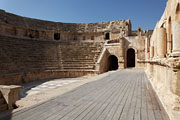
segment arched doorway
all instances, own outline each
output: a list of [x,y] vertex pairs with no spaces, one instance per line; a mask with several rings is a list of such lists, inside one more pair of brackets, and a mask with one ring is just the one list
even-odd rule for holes
[[110,33],[106,33],[105,36],[105,40],[109,40],[110,38]]
[[112,55],[110,57],[109,55],[108,62],[108,71],[115,70],[119,69],[118,68],[118,58],[116,56]]
[[129,50],[128,48],[127,55],[127,68],[131,67],[135,67],[135,50],[131,48]]

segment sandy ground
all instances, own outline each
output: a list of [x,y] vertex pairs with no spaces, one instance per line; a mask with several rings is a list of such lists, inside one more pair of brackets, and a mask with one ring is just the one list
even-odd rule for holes
[[[95,81],[99,79],[108,75],[114,71],[112,71],[99,75],[91,77],[93,76],[87,76],[76,78],[66,78],[62,79],[63,81],[66,80],[75,80],[76,82],[61,86],[57,88],[45,91],[35,94],[24,96],[24,93],[29,91],[27,90],[32,86],[36,85],[37,83],[37,82],[28,83],[23,85],[24,87],[24,88],[20,94],[20,96],[23,96],[23,98],[22,98],[16,102],[16,104],[18,107],[19,108],[12,110],[15,112],[28,107],[44,102],[57,96],[61,95],[78,87],[89,82]],[[48,81],[39,81],[38,80],[38,84],[42,84]],[[62,80],[60,79],[59,79],[57,80]]]

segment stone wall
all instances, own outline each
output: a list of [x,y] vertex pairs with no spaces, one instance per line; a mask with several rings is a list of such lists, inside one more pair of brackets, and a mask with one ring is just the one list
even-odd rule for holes
[[2,36],[0,34],[0,63],[1,61],[0,68],[0,84],[4,84],[6,85],[11,84],[15,84],[24,82],[28,82],[36,80],[64,77],[76,77],[89,74],[96,74],[95,64],[103,48],[103,42],[76,42],[72,41],[66,42],[55,41],[45,40],[33,39],[28,39],[12,37]]
[[[118,59],[118,63],[119,69],[127,68],[127,50],[132,47],[135,51],[135,56],[136,68],[144,68],[145,62],[145,55],[146,41],[151,35],[153,31],[144,31],[140,28],[136,31],[131,30],[131,20],[123,20],[107,22],[82,24],[54,22],[35,19],[23,17],[16,15],[0,10],[0,53],[1,51],[0,58],[1,66],[0,73],[0,84],[14,84],[34,80],[54,78],[60,77],[60,75],[67,77],[77,77],[79,75],[75,71],[80,71],[79,76],[88,74],[89,73],[102,73],[107,71],[109,65],[108,61],[108,57],[112,55],[116,56]],[[62,71],[69,71],[64,74],[58,74],[64,72]],[[107,50],[103,54],[103,49]]]
[[166,8],[159,22],[157,23],[151,38],[150,43],[146,48],[146,52],[147,56],[146,59],[147,63],[146,66],[148,75],[152,78],[152,83],[159,96],[170,116],[172,120],[175,119],[180,119],[176,116],[180,113],[180,101],[179,103],[180,97],[180,83],[179,85],[180,77],[180,31],[180,20],[179,18],[180,14],[180,10],[179,3],[180,5],[180,0],[168,0]]
[[123,69],[127,67],[127,50],[131,48],[135,50],[135,68],[145,68],[145,61],[146,57],[145,53],[146,43],[147,45],[146,41],[149,41],[150,43],[150,37],[152,33],[152,31],[134,31],[131,35],[126,37],[122,37],[119,39],[113,40],[109,40],[105,46],[111,55],[115,55],[118,59],[119,65],[119,69]]
[[30,38],[46,39],[50,40],[54,40],[54,34],[56,33],[60,34],[60,40],[104,40],[106,32],[110,34],[110,39],[116,39],[120,37],[121,36],[127,36],[131,34],[131,24],[130,20],[123,20],[107,22],[97,23],[80,24],[72,23],[66,23],[56,22],[46,21],[35,19],[28,18],[19,16],[0,10],[0,26],[1,32],[0,34],[4,35],[21,37]]

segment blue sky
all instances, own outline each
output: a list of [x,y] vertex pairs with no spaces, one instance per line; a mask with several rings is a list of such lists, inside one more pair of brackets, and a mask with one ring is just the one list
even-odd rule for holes
[[139,26],[143,29],[145,30],[154,28],[156,23],[161,17],[164,11],[166,4],[167,0],[0,0],[0,9],[2,9],[15,14],[28,17],[46,20],[53,21],[61,22],[76,23],[87,23],[98,22],[109,21],[125,19],[130,19],[132,23],[132,28],[136,30]]

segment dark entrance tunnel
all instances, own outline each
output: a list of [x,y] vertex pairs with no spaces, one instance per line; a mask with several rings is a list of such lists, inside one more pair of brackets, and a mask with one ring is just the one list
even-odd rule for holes
[[131,48],[129,50],[128,48],[127,55],[127,68],[134,67],[135,67],[135,50]]
[[116,56],[112,55],[110,57],[109,55],[108,62],[108,71],[115,70],[119,69],[118,68],[118,58]]

